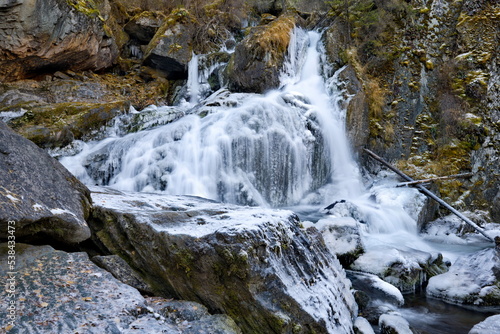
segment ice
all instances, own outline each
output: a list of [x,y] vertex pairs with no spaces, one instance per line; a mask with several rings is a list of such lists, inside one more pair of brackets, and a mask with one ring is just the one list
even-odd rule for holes
[[410,328],[408,321],[406,320],[400,315],[396,313],[392,313],[390,314],[384,314],[380,316],[379,321],[379,326],[382,330],[382,328],[387,328],[386,331],[382,331],[385,333],[412,334],[414,334]]
[[500,268],[500,258],[497,250],[493,248],[489,248],[470,255],[460,257],[450,268],[449,272],[430,278],[427,288],[427,295],[434,297],[441,298],[450,302],[462,304],[462,303],[478,305],[492,302],[483,300],[487,295],[500,296],[500,290],[497,285],[499,280],[496,276]]
[[486,318],[484,321],[477,324],[470,330],[469,334],[496,334],[500,333],[500,315],[496,315]]
[[357,317],[355,320],[354,325],[355,329],[355,333],[362,334],[376,334],[368,321],[368,320],[362,317]]

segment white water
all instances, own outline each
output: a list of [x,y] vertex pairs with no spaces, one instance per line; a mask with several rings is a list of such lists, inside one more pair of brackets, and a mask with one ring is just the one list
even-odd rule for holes
[[[433,252],[437,249],[417,237],[416,216],[423,199],[414,189],[392,188],[396,180],[379,183],[367,190],[363,185],[359,169],[351,152],[345,130],[345,111],[339,106],[346,96],[339,88],[339,74],[343,69],[333,74],[327,73],[327,66],[321,59],[322,44],[318,42],[321,34],[295,29],[288,51],[289,60],[285,65],[281,78],[282,87],[265,95],[249,94],[236,94],[221,90],[206,99],[200,98],[200,90],[208,90],[207,79],[217,64],[204,71],[199,71],[199,56],[194,55],[189,67],[188,102],[179,107],[179,112],[187,115],[170,124],[120,137],[114,137],[95,143],[88,143],[80,154],[60,161],[80,179],[89,184],[108,185],[121,190],[195,195],[225,202],[265,206],[288,206],[298,211],[303,210],[315,212],[335,201],[346,200],[354,205],[357,217],[364,222],[363,238],[366,248],[391,247],[407,250],[411,248]],[[208,113],[205,117],[197,116],[200,111]]]

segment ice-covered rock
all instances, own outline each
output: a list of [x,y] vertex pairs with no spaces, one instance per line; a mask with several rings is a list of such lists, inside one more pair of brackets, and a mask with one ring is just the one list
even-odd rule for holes
[[495,334],[500,333],[500,314],[498,315],[490,316],[483,321],[477,324],[470,330],[469,334]]
[[457,259],[448,272],[431,278],[426,291],[427,295],[433,297],[452,303],[481,306],[500,305],[500,250],[493,248],[489,248],[473,254],[461,257]]
[[360,272],[348,271],[348,277],[351,281],[354,289],[362,291],[366,293],[370,298],[370,299],[377,300],[388,303],[398,306],[402,306],[404,303],[404,298],[400,290],[393,285],[384,281],[377,276],[372,274],[362,273]]
[[360,223],[353,219],[348,217],[342,218],[329,217],[320,220],[314,225],[322,234],[326,244],[330,251],[336,255],[345,268],[347,267],[359,257],[364,251],[359,228]]
[[[143,334],[172,333],[199,333],[188,328],[208,328],[213,329],[212,333],[237,334],[242,333],[229,317],[220,315],[212,316],[205,311],[189,317],[184,314],[191,309],[204,310],[203,305],[178,301],[165,301],[160,304],[158,299],[146,299],[135,289],[118,281],[109,273],[98,267],[90,261],[86,253],[68,253],[56,250],[49,246],[32,246],[20,243],[16,244],[16,261],[15,270],[10,269],[8,254],[8,244],[0,244],[0,276],[3,282],[10,282],[6,289],[0,289],[0,332],[17,333],[86,333],[90,334],[107,333],[128,334],[132,333]],[[173,302],[179,311],[176,318],[168,316],[168,308]],[[14,305],[14,313],[7,308]]]
[[413,249],[407,247],[403,249],[389,248],[383,246],[379,246],[368,250],[363,254],[351,265],[351,269],[377,275],[385,281],[390,283],[400,289],[402,293],[409,293],[414,292],[416,288],[421,286],[429,277],[447,271],[447,266],[443,261],[443,257],[439,254],[435,256],[429,253]]
[[361,317],[357,317],[355,320],[354,325],[354,329],[356,334],[375,334],[375,333],[372,327],[369,322],[365,318]]
[[[474,228],[466,223],[458,217],[454,215],[448,215],[427,223],[422,231],[422,237],[427,240],[451,244],[461,244],[480,243],[484,242],[484,236],[480,235]],[[463,212],[464,215],[482,227],[487,234],[493,238],[496,236],[500,236],[500,224],[490,223],[489,224],[486,212],[482,212]]]
[[380,333],[383,334],[413,334],[413,332],[410,328],[409,322],[397,313],[387,313],[389,314],[384,314],[380,317],[379,321]]
[[273,333],[307,332],[313,330],[318,333],[352,333],[357,309],[351,290],[351,284],[335,256],[327,249],[321,236],[316,229],[303,230],[293,212],[224,204],[193,197],[138,193],[123,193],[96,187],[93,197],[95,204],[90,224],[98,243],[108,251],[123,256],[135,269],[139,269],[158,292],[183,299],[201,302],[211,311],[226,313],[233,318],[244,332]]

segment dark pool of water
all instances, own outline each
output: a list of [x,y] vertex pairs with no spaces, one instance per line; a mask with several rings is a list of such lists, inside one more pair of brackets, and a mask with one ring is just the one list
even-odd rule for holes
[[473,326],[488,317],[500,313],[500,306],[495,308],[481,308],[473,309],[450,304],[431,298],[426,298],[424,290],[413,295],[405,295],[405,306],[399,310],[402,316],[410,323],[411,327],[421,334],[467,334]]

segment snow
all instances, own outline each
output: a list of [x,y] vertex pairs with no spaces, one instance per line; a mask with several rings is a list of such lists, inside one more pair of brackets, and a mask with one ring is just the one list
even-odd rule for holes
[[376,334],[368,321],[368,320],[362,317],[358,317],[355,319],[354,326],[356,329],[356,331],[355,332],[359,334]]
[[32,207],[35,211],[39,211],[43,210],[44,207],[41,204],[37,203],[32,206]]
[[313,224],[322,234],[328,248],[335,254],[345,254],[353,252],[362,247],[359,232],[359,224],[355,219],[348,217],[342,218],[328,217],[328,218],[319,220],[316,224]]
[[400,305],[404,305],[404,298],[401,292],[398,288],[391,284],[383,280],[377,276],[373,274],[366,273],[360,272],[354,272],[357,277],[362,277],[368,281],[364,281],[374,288],[382,291],[385,295],[389,296],[394,300]]
[[68,210],[59,208],[54,208],[56,209],[51,209],[50,212],[55,215],[59,215],[68,214],[75,217],[76,219],[76,215],[72,212]]
[[[268,209],[257,207],[240,206],[229,204],[221,203],[197,197],[158,194],[152,193],[127,193],[107,188],[91,187],[93,202],[95,206],[101,206],[123,212],[134,214],[140,222],[151,224],[158,232],[165,231],[171,234],[179,234],[188,235],[199,238],[217,231],[236,231],[254,229],[265,220],[272,225],[279,225],[289,220],[293,212],[285,210]],[[178,216],[178,223],[162,223],[161,213],[169,212]]]
[[394,332],[400,334],[413,334],[413,333],[410,328],[408,321],[403,318],[403,317],[396,313],[392,313],[388,314],[384,314],[380,316],[379,320],[379,324],[380,328],[387,327],[394,329],[393,333]]
[[479,305],[483,303],[482,297],[495,291],[500,294],[499,288],[494,285],[499,283],[495,275],[499,268],[500,262],[498,253],[495,249],[491,248],[470,255],[461,257],[451,266],[449,271],[443,274],[430,278],[427,288],[427,295],[434,297],[441,298],[447,301],[455,303],[465,303]]
[[469,334],[496,334],[500,333],[500,314],[498,315],[490,316],[483,321],[477,324],[470,330]]

